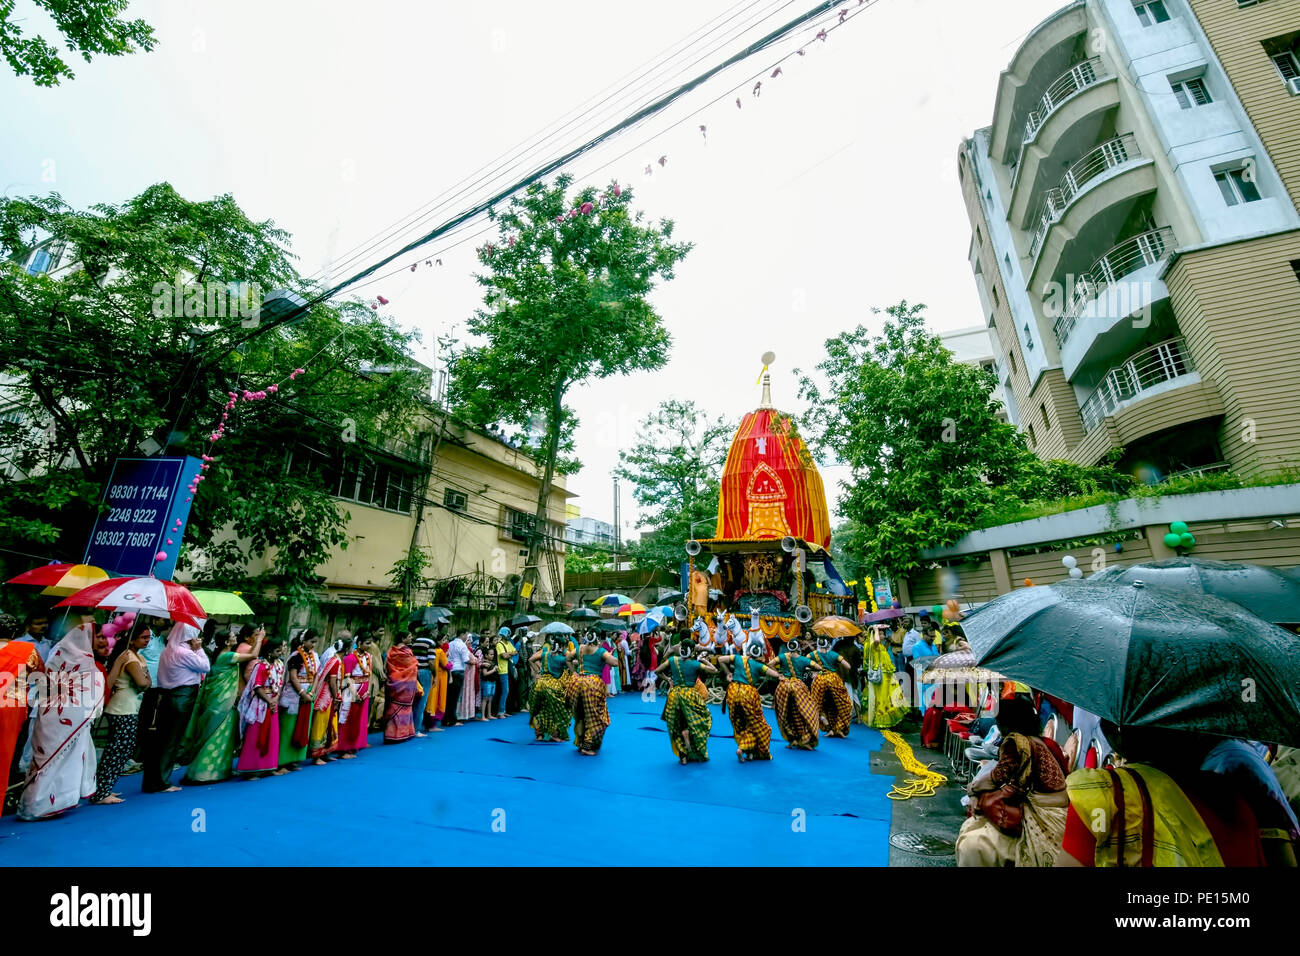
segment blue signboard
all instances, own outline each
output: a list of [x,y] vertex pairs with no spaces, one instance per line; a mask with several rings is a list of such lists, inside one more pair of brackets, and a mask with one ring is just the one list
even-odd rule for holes
[[[194,457],[140,459],[123,458],[117,460],[103,498],[107,510],[97,519],[83,562],[105,569],[112,577],[151,575],[169,580],[173,576],[191,505],[188,487],[201,472],[201,462]],[[164,560],[154,561],[159,551],[167,553]]]

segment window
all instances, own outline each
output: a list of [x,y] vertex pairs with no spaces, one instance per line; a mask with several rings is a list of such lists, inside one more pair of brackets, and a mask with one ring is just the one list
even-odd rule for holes
[[999,298],[996,285],[991,286],[991,296],[995,307],[1000,306]]
[[42,248],[34,251],[29,260],[26,270],[30,275],[40,275],[49,271],[52,263],[52,257],[49,251]]
[[1029,324],[1027,322],[1024,327],[1026,349],[1032,350],[1034,347],[1033,337],[1032,337]]
[[1036,438],[1033,425],[1029,424],[1027,427],[1031,448],[1036,446]]
[[1018,370],[1016,360],[1013,352],[1009,352],[1008,355],[1009,365],[1013,374],[1018,374]]
[[500,536],[507,539],[527,543],[529,534],[536,525],[535,516],[507,507],[503,507],[503,518]]
[[1046,408],[1045,404],[1039,407],[1045,430],[1050,430],[1051,424]]
[[1192,78],[1179,82],[1171,82],[1171,87],[1181,109],[1187,110],[1195,106],[1206,105],[1213,102],[1202,78]]
[[976,239],[978,244],[982,249],[983,243],[983,238],[981,230],[977,224],[976,229]]
[[1135,3],[1135,12],[1143,27],[1149,27],[1170,20],[1170,16],[1162,0],[1146,0],[1146,2]]
[[1300,95],[1300,59],[1293,50],[1285,50],[1270,56],[1288,90],[1294,95]]
[[1290,264],[1295,274],[1298,281],[1300,281],[1300,259],[1290,260]]
[[1226,205],[1231,206],[1260,200],[1261,196],[1254,181],[1253,163],[1239,167],[1215,172],[1214,177],[1218,184]]
[[452,488],[445,488],[443,506],[448,510],[463,514],[467,512],[467,505],[468,501],[467,494],[456,490]]

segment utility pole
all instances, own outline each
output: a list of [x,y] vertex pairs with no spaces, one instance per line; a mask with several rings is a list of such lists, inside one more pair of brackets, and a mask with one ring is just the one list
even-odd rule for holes
[[618,476],[614,476],[613,481],[614,502],[613,515],[614,534],[613,557],[613,570],[616,574],[619,569],[620,529],[620,501]]

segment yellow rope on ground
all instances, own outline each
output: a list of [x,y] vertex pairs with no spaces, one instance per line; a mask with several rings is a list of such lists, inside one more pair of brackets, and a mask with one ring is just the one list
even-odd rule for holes
[[914,797],[928,797],[934,795],[938,787],[947,782],[947,777],[930,769],[929,765],[923,764],[916,758],[910,745],[898,734],[888,729],[881,731],[886,740],[894,746],[895,753],[903,767],[904,771],[915,776],[905,780],[902,785],[895,784],[887,796],[894,800],[905,800]]

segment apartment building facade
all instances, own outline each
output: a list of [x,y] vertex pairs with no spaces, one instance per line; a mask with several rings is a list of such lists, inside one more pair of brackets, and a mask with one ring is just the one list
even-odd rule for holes
[[961,143],[958,173],[972,228],[970,259],[984,316],[996,334],[999,370],[1010,420],[1022,427],[1037,455],[1090,464],[1123,447],[1120,467],[1154,479],[1185,471],[1227,467],[1249,476],[1300,464],[1300,95],[1300,64],[1295,63],[1300,11],[1298,0],[1264,0],[1244,6],[1235,0],[1080,0],[1062,8],[1029,33],[1000,77],[992,124]]
[[999,381],[990,394],[991,400],[1003,406],[997,417],[1003,421],[1010,421],[1001,372],[998,366],[998,341],[992,330],[985,325],[979,325],[938,333],[939,340],[953,355],[954,360],[967,365],[977,366],[992,371]]

